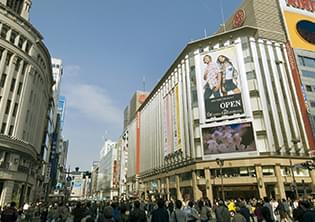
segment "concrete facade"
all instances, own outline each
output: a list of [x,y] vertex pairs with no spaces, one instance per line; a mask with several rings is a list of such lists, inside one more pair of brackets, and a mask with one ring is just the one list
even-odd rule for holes
[[28,17],[31,1],[27,0],[22,1],[2,0],[0,3],[0,45],[1,57],[0,61],[1,89],[0,117],[1,131],[1,143],[0,150],[2,158],[0,170],[0,194],[1,192],[0,203],[2,206],[9,201],[14,200],[19,204],[32,201],[41,193],[44,181],[42,166],[42,161],[44,153],[42,146],[47,125],[47,115],[52,93],[53,80],[52,76],[50,56],[48,51],[42,41],[42,37],[38,32],[28,21]]

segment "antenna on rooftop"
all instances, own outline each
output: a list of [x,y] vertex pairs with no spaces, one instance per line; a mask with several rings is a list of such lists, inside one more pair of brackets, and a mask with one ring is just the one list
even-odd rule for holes
[[143,88],[144,93],[146,90],[146,81],[145,76],[143,76],[142,80]]
[[224,0],[220,0],[221,15],[222,22],[221,26],[223,27],[223,31],[226,32],[225,19],[224,15],[224,11],[223,4],[224,6],[223,1]]
[[204,32],[204,36],[206,39],[207,35],[207,31],[205,27]]

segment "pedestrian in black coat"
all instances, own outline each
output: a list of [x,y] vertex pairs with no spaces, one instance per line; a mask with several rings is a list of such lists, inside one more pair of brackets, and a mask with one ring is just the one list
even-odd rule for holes
[[165,207],[165,203],[163,199],[159,199],[157,202],[158,206],[158,208],[152,212],[152,215],[151,222],[169,222],[169,216],[168,212]]
[[134,206],[134,210],[132,211],[131,212],[129,216],[129,222],[147,222],[147,218],[145,212],[145,211],[140,209],[140,203],[139,201],[135,201]]

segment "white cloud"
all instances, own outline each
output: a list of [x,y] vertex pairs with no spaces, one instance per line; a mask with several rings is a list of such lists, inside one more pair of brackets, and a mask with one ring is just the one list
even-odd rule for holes
[[101,122],[105,124],[116,125],[122,125],[122,111],[117,107],[115,105],[112,98],[108,95],[106,91],[99,86],[90,84],[83,83],[80,77],[80,66],[66,66],[65,69],[63,83],[63,92],[67,99],[68,115],[71,114],[71,110],[79,112],[82,115],[97,122]]

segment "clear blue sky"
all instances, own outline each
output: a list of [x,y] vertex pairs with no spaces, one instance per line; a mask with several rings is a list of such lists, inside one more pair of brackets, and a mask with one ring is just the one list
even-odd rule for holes
[[[67,106],[64,131],[64,136],[70,140],[70,148],[68,156],[68,164],[73,168],[77,166],[84,169],[90,169],[93,160],[98,160],[100,148],[105,137],[116,141],[122,132],[123,116],[124,107],[128,104],[134,91],[143,88],[142,83],[143,76],[145,76],[147,89],[151,89],[164,73],[187,43],[189,41],[203,37],[205,28],[209,35],[216,31],[221,23],[220,0],[88,0],[33,0],[31,11],[31,23],[42,33],[45,42],[52,56],[63,59],[64,65],[64,75],[62,81],[62,93],[67,99]],[[227,19],[240,4],[242,0],[222,0],[224,5],[224,14]]]

